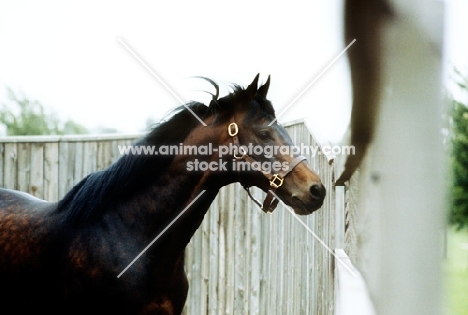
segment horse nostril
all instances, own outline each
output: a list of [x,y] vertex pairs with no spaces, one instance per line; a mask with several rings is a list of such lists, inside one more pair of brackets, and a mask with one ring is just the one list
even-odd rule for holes
[[314,200],[322,200],[324,197],[325,193],[325,189],[323,185],[319,184],[314,184],[309,188],[310,194]]

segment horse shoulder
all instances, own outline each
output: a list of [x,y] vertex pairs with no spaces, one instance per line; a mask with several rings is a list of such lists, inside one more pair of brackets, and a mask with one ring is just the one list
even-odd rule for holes
[[54,203],[45,201],[26,193],[9,189],[0,189],[0,253],[7,262],[12,263],[17,259],[17,264],[26,264],[28,260],[33,259],[39,254],[44,238],[48,234],[50,227],[46,214],[54,208]]

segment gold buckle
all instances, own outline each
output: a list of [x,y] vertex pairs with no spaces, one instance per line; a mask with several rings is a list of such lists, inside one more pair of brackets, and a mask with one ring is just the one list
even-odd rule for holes
[[[275,189],[279,187],[283,184],[283,180],[285,180],[277,174],[274,174],[272,179],[270,181],[270,186],[274,187]],[[280,182],[278,184],[274,182],[277,180]]]
[[[228,125],[228,132],[230,136],[234,136],[238,134],[238,127],[236,123],[234,122]],[[234,128],[234,130],[231,129]]]

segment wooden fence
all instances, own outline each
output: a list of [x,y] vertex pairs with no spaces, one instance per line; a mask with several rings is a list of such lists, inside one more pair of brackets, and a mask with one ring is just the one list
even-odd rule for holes
[[29,193],[39,198],[54,202],[60,198],[78,182],[90,173],[104,168],[109,165],[120,156],[117,145],[129,145],[140,135],[134,135],[118,136],[112,135],[110,136],[65,136],[61,137],[51,136],[8,137],[0,138],[0,187],[15,189]]
[[[320,155],[308,156],[308,161],[319,174],[327,190],[327,196],[323,207],[312,215],[299,217],[315,235],[309,232],[281,203],[272,215],[266,215],[252,202],[238,183],[223,188],[213,203],[202,224],[187,247],[186,256],[186,268],[190,285],[189,293],[184,314],[190,315],[211,314],[242,314],[295,315],[299,314],[328,315],[334,313],[334,258],[320,240],[332,251],[335,247],[335,232],[334,208],[335,198],[333,178],[334,171],[333,156]],[[106,167],[119,157],[118,146],[131,144],[139,135],[123,136],[6,137],[0,140],[0,186],[24,191],[50,201],[58,200],[76,183],[88,174]],[[295,143],[310,146],[319,145],[304,122],[296,122],[285,126]],[[264,193],[259,190],[253,190],[256,197],[261,198]]]

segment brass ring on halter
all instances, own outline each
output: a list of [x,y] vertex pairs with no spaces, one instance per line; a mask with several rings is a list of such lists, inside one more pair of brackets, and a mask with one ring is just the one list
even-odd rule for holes
[[238,155],[234,154],[234,158],[240,160],[247,156],[247,150],[243,147],[242,146],[238,148],[241,154],[243,155],[240,156],[236,156]]
[[[228,132],[230,136],[236,136],[238,133],[238,127],[236,123],[234,122],[228,125]],[[234,128],[234,130],[231,129]]]

